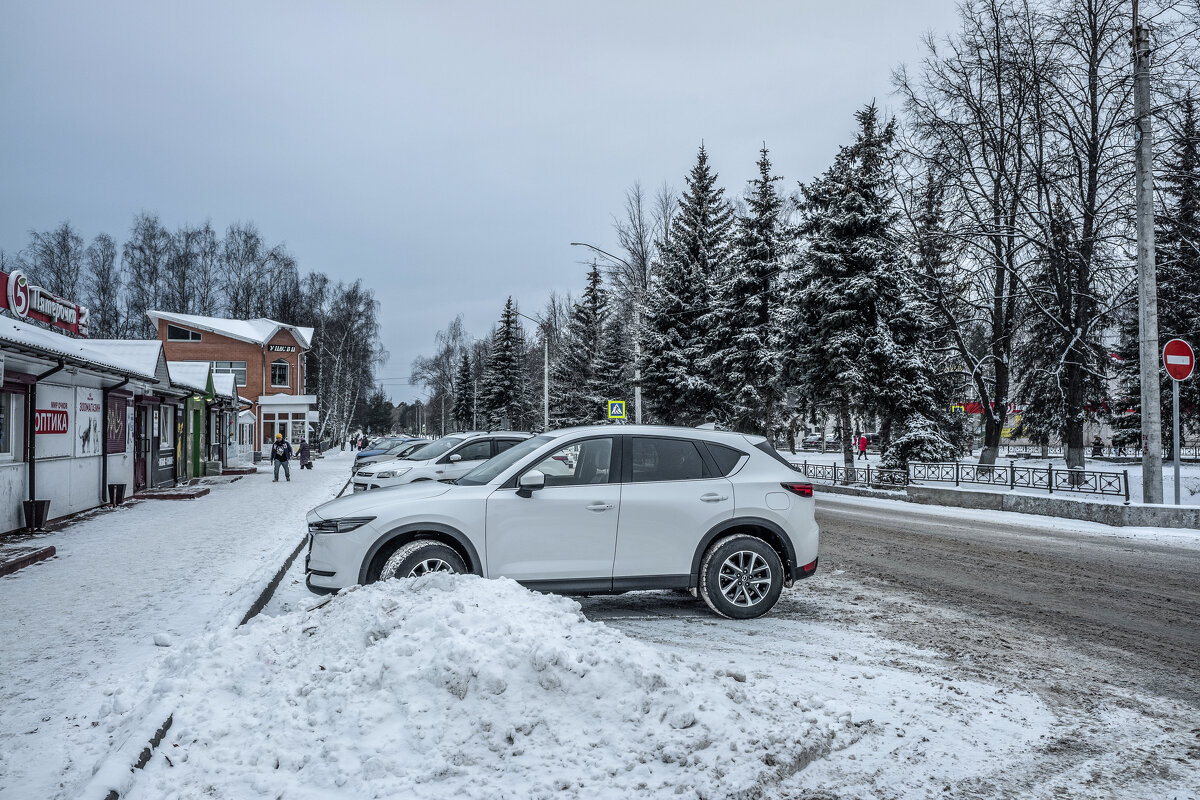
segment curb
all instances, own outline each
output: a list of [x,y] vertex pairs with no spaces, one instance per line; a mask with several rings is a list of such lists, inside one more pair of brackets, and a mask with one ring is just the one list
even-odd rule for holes
[[51,558],[56,555],[56,548],[51,546],[33,548],[14,557],[0,561],[0,577],[14,573],[28,566]]

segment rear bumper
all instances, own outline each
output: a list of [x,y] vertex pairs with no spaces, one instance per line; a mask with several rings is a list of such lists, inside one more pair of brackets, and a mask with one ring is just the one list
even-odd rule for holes
[[795,581],[810,577],[816,573],[819,559],[815,559],[809,564],[802,565],[800,564],[793,565],[791,580]]

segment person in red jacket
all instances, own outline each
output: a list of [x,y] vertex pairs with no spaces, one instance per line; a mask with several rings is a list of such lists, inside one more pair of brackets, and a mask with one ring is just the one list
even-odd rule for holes
[[866,460],[867,458],[867,454],[868,440],[866,435],[864,434],[859,436],[858,447],[859,458]]

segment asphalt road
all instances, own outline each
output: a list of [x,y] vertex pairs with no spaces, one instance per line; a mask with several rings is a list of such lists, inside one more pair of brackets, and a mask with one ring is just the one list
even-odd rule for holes
[[[1037,638],[1039,650],[1056,647],[1081,653],[1103,683],[1126,686],[1200,707],[1200,532],[1193,543],[1188,532],[1122,534],[1118,528],[1101,535],[1069,521],[1047,523],[1038,518],[1013,513],[1011,523],[963,510],[951,516],[908,504],[876,504],[824,493],[818,495],[817,516],[822,535],[820,572],[841,570],[859,580],[876,581],[910,595],[915,603],[967,612],[1007,642]],[[960,647],[972,637],[945,630],[943,647]],[[979,657],[987,657],[989,642],[983,640],[976,649]]]

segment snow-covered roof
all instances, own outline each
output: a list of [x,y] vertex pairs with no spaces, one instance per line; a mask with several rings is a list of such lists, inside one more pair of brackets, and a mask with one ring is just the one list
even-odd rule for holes
[[162,344],[159,340],[128,340],[109,339],[105,340],[87,340],[92,347],[104,353],[106,357],[118,364],[124,364],[130,372],[140,375],[152,376],[160,382],[169,383],[169,376]]
[[216,396],[235,401],[238,399],[236,388],[236,378],[234,374],[230,373],[213,373],[213,379],[214,391]]
[[153,380],[157,377],[157,358],[154,353],[161,354],[162,346],[159,341],[145,342],[139,341],[121,342],[119,347],[113,347],[110,340],[77,339],[10,318],[0,316],[0,342],[56,357],[62,357],[85,367]]
[[211,364],[207,362],[189,362],[169,361],[168,368],[172,384],[203,393],[208,392],[211,369]]
[[160,319],[169,322],[209,331],[233,338],[262,345],[267,343],[281,330],[289,330],[305,350],[310,347],[314,328],[290,325],[265,318],[259,318],[248,320],[237,320],[177,313],[155,310],[151,310],[146,313],[157,324]]

